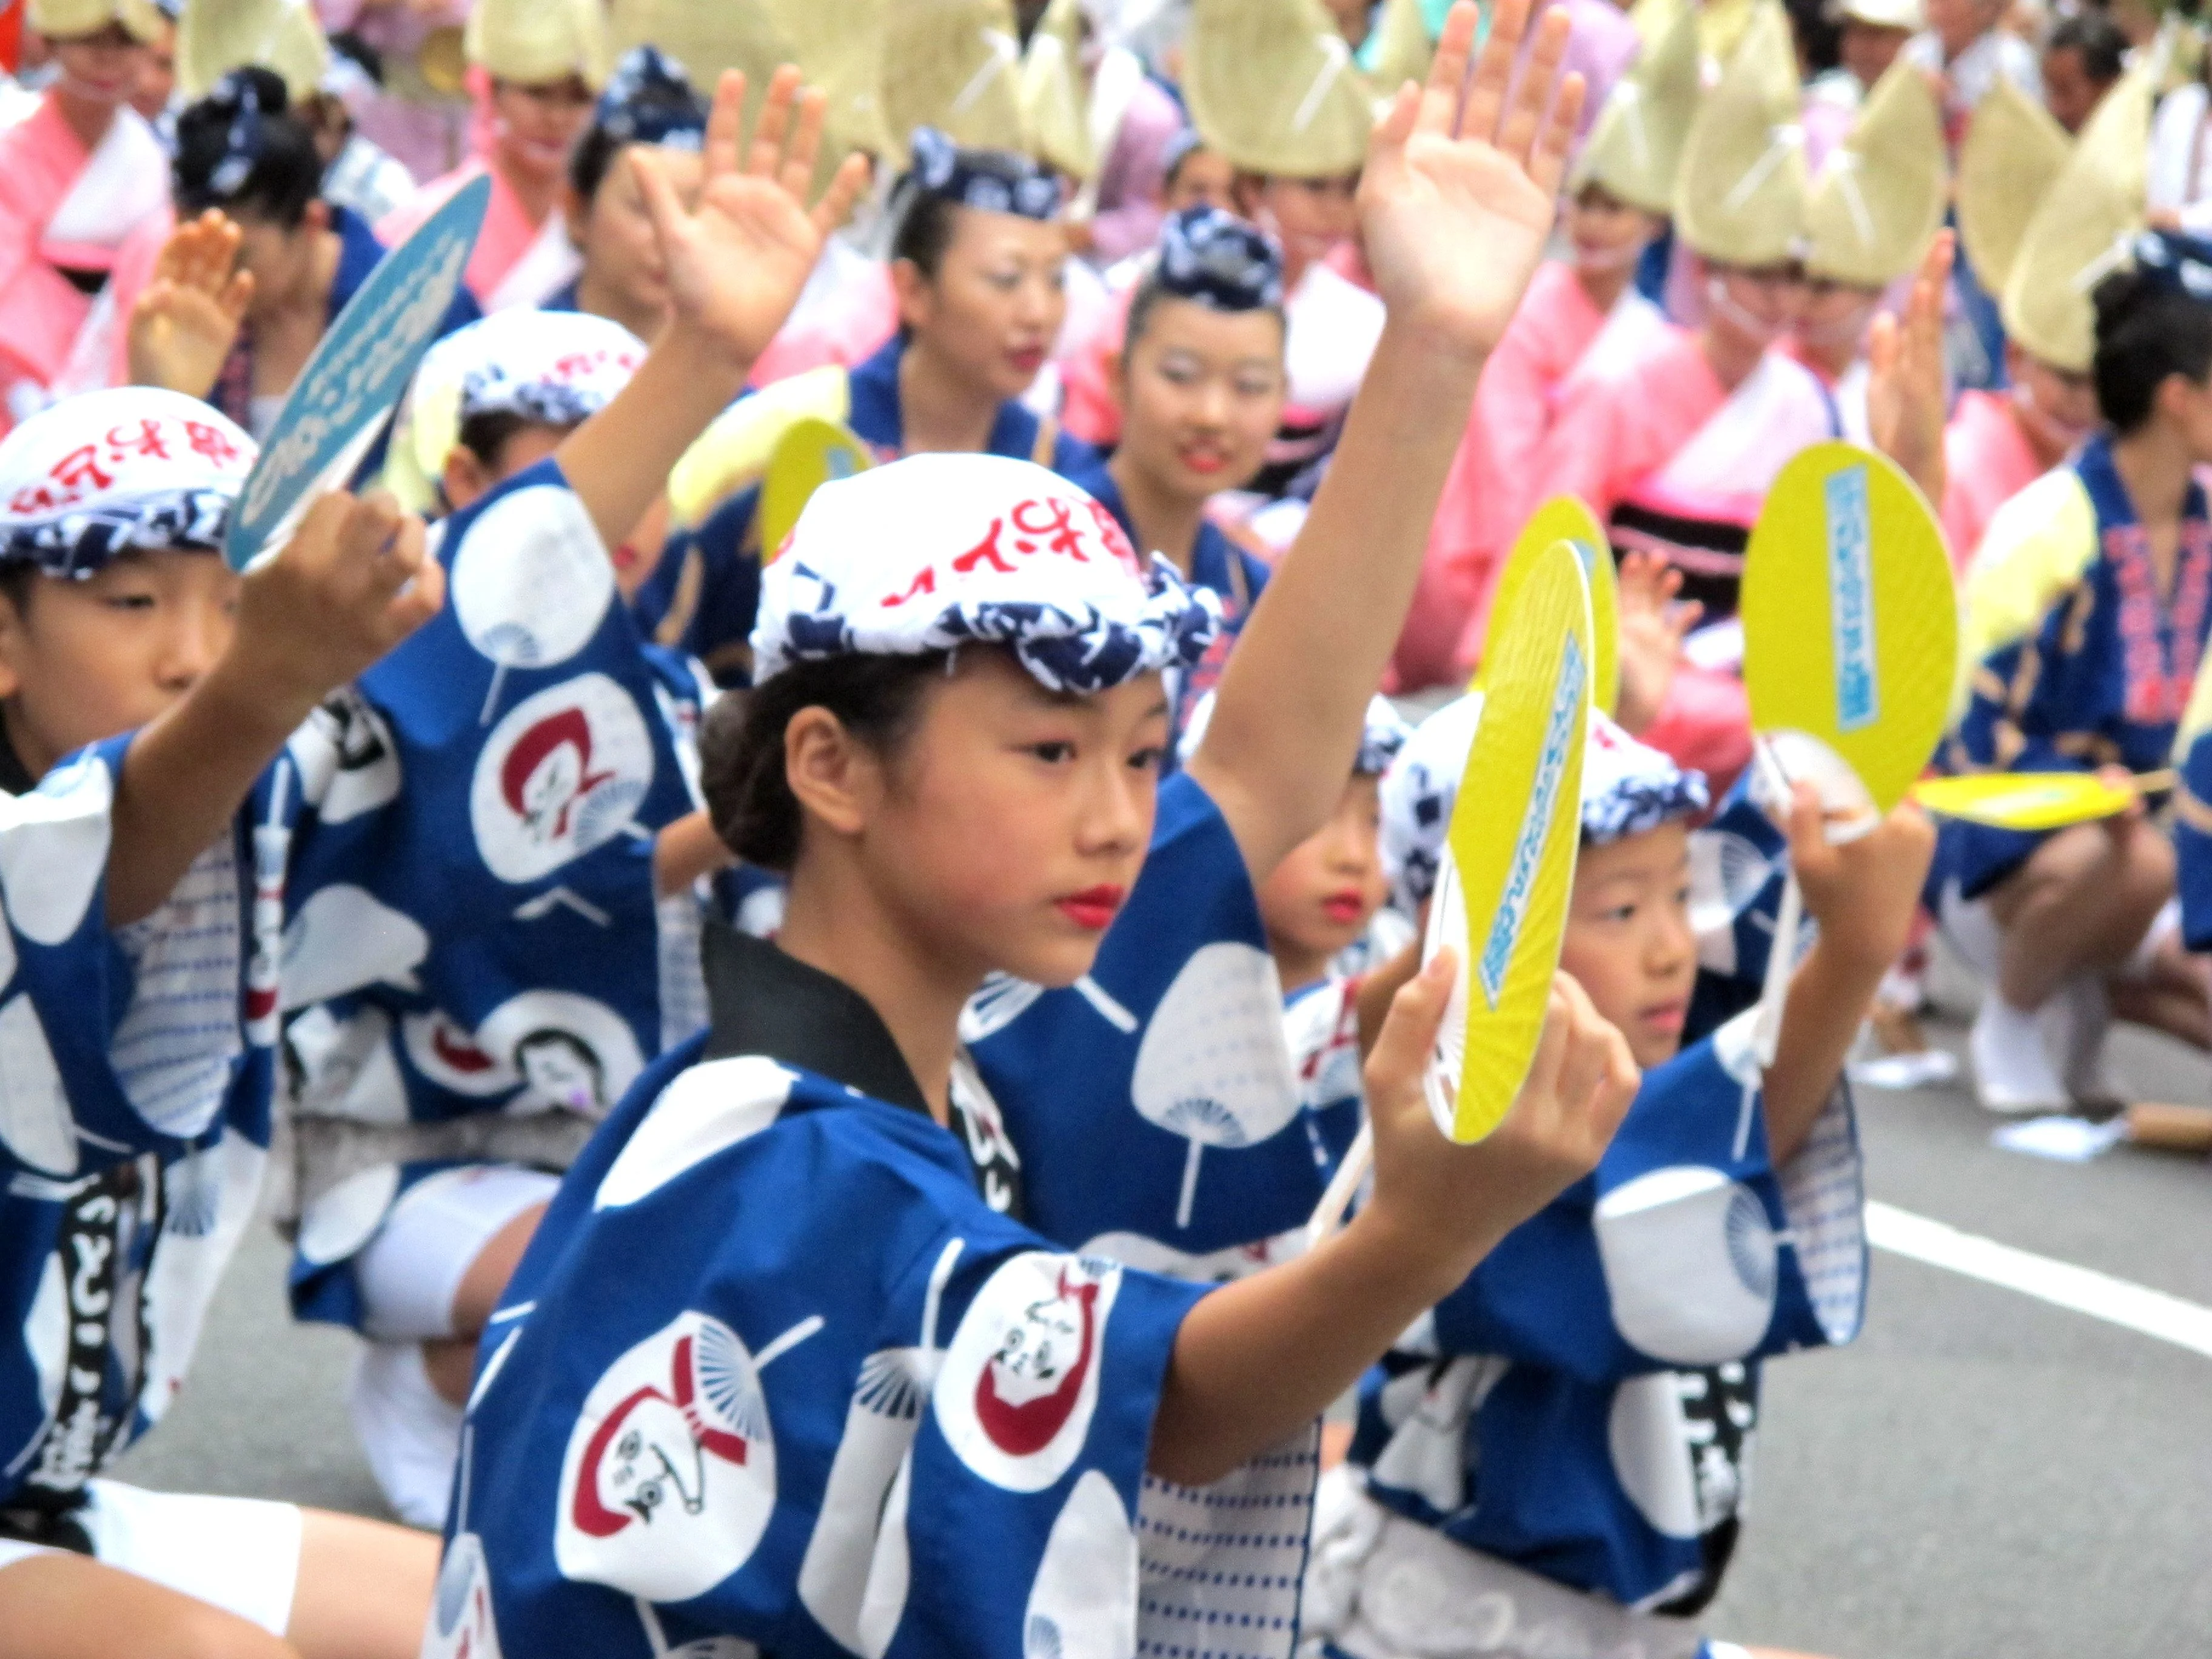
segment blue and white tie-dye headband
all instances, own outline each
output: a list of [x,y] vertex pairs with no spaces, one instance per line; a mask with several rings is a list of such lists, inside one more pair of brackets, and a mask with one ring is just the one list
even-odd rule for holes
[[1282,256],[1272,240],[1258,228],[1214,206],[1200,205],[1182,210],[1168,219],[1161,233],[1156,276],[1163,290],[1227,313],[1281,307],[1284,294]]
[[[1395,902],[1411,915],[1433,892],[1456,795],[1480,721],[1482,694],[1473,692],[1441,708],[1420,724],[1384,775],[1381,790],[1381,855]],[[1666,754],[1636,739],[1609,717],[1593,709],[1585,753],[1580,816],[1583,840],[1589,846],[1605,846],[1702,811],[1709,803],[1704,774],[1681,769]]]
[[1058,217],[1063,203],[1060,179],[1029,157],[1002,151],[963,149],[936,128],[921,127],[911,134],[910,187],[969,209],[1049,222]]
[[164,548],[219,551],[234,506],[258,455],[252,439],[218,411],[193,398],[157,388],[128,386],[94,392],[65,399],[25,421],[0,442],[0,564],[31,563],[53,577],[88,578],[125,551]]
[[619,143],[634,143],[696,150],[702,146],[708,109],[680,64],[649,44],[632,48],[621,58],[594,108],[593,127]]
[[1145,673],[1195,663],[1220,627],[1218,599],[1189,587],[1164,560],[1141,561],[1109,512],[1078,486],[1029,461],[982,454],[922,454],[823,485],[814,493],[780,553],[765,569],[752,643],[758,684],[799,661],[848,655],[916,655],[973,643],[1004,646],[1039,683],[1054,690],[1094,694]]

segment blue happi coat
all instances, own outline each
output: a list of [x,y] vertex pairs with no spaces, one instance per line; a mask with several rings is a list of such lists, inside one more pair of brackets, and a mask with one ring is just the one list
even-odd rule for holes
[[200,856],[162,907],[142,922],[114,933],[104,919],[112,805],[128,737],[98,744],[55,768],[36,789],[0,798],[0,1536],[82,1546],[68,1517],[87,1480],[160,1419],[181,1385],[216,1283],[255,1209],[269,1146],[271,1063],[268,1024],[243,1029],[239,1013],[274,959],[278,916],[272,904],[255,905],[252,839],[242,827]]
[[1071,988],[1049,990],[1006,979],[988,984],[964,1016],[963,1035],[1020,1155],[1030,1223],[1054,1241],[1162,1271],[1214,1277],[1218,1256],[1304,1225],[1325,1185],[1284,1036],[1282,994],[1243,856],[1217,806],[1187,772],[1162,782],[1150,852],[1124,908],[1108,931],[1091,972]]
[[1862,1321],[1866,1273],[1860,1158],[1847,1088],[1839,1085],[1802,1147],[1780,1169],[1770,1157],[1747,1012],[1647,1074],[1624,1125],[1596,1170],[1514,1232],[1407,1337],[1364,1390],[1354,1455],[1377,1500],[1467,1546],[1631,1607],[1692,1613],[1712,1597],[1734,1545],[1757,1407],[1759,1360],[1774,1354],[1852,1340]]
[[[750,684],[750,638],[757,606],[762,551],[755,523],[760,491],[757,485],[738,491],[714,508],[696,526],[671,535],[660,560],[632,602],[640,623],[656,641],[699,657],[723,684]],[[907,343],[896,337],[848,373],[848,425],[882,463],[899,458],[905,444],[898,374]],[[982,453],[1035,461],[1066,477],[1085,483],[1103,466],[1095,450],[1010,399],[1000,405]]]
[[[2091,438],[2071,461],[2033,483],[1995,514],[1964,585],[1959,714],[1939,757],[1950,772],[2082,770],[2113,764],[2142,772],[2167,766],[2212,624],[2212,524],[2201,484],[2189,485],[2171,586],[2161,594],[2141,524],[2113,462],[2109,436]],[[1979,897],[2021,867],[2043,836],[1945,819],[1928,884],[1932,906],[1948,891],[1968,901]]]
[[1309,1441],[1203,1492],[1161,1485],[1142,1471],[1174,1335],[1200,1290],[1049,1245],[987,1202],[988,1163],[933,1121],[887,1031],[856,993],[763,942],[715,928],[707,948],[713,1027],[652,1068],[569,1172],[490,1325],[470,1404],[445,1564],[426,1655],[737,1653],[732,1638],[780,1656],[874,1654],[1020,1659],[1043,1653],[1166,1651],[1203,1627],[1211,1653],[1288,1656],[1314,1462]]
[[695,744],[702,684],[691,664],[641,641],[583,506],[550,459],[527,470],[433,531],[450,587],[445,609],[302,729],[275,766],[276,795],[299,819],[265,827],[287,868],[282,993],[302,1135],[344,1134],[340,1179],[306,1194],[293,1278],[295,1308],[307,1316],[356,1323],[361,1315],[349,1266],[400,1192],[453,1161],[524,1146],[523,1160],[562,1164],[654,1057],[705,1022],[696,961],[698,906],[689,893],[659,900],[653,876],[654,833],[697,805]]

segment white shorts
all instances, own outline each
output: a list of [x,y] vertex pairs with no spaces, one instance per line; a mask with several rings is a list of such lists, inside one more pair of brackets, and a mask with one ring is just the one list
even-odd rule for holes
[[1691,1620],[1629,1610],[1604,1597],[1562,1586],[1500,1559],[1478,1553],[1379,1506],[1360,1489],[1358,1472],[1342,1465],[1325,1477],[1316,1498],[1314,1542],[1304,1588],[1304,1633],[1351,1659],[1739,1659],[1730,1644],[1706,1642]]
[[[239,1498],[160,1492],[97,1478],[87,1484],[88,1503],[75,1516],[89,1537],[96,1560],[222,1609],[281,1638],[289,1624],[299,1569],[302,1527],[301,1511],[295,1504]],[[33,1556],[54,1553],[39,1546],[0,1541],[0,1570]]]
[[511,1164],[471,1164],[437,1172],[408,1188],[393,1204],[375,1235],[354,1260],[355,1279],[362,1297],[363,1333],[373,1340],[386,1341],[423,1340],[453,1337],[453,1303],[465,1273],[490,1240],[526,1210],[549,1202],[560,1185],[558,1176]]

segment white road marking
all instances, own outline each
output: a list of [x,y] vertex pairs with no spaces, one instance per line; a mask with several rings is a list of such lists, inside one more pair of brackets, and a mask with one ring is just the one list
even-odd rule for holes
[[2002,1243],[1873,1200],[1865,1206],[1866,1237],[1874,1247],[2000,1286],[2169,1343],[2212,1358],[2212,1309],[2100,1272]]

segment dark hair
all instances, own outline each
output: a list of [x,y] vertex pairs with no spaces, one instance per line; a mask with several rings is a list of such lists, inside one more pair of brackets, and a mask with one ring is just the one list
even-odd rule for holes
[[4,599],[20,619],[27,614],[32,597],[42,574],[39,566],[31,560],[15,560],[0,564],[0,599]]
[[[1133,293],[1123,332],[1122,361],[1125,366],[1161,301],[1181,298],[1162,282],[1157,270],[1148,271]],[[1255,307],[1276,319],[1288,337],[1286,312],[1279,305]],[[1245,313],[1219,312],[1216,314],[1231,315]]]
[[789,870],[799,849],[803,814],[787,776],[784,741],[788,723],[801,709],[819,706],[835,715],[848,731],[881,756],[889,757],[914,731],[927,685],[945,676],[951,653],[940,652],[913,655],[848,655],[794,663],[755,690],[726,692],[708,708],[701,729],[702,787],[712,824],[724,844],[747,863],[779,872]]
[[2150,418],[2160,388],[2169,376],[2179,375],[2200,385],[2212,371],[2212,307],[2188,297],[2156,274],[2138,269],[2119,271],[2104,279],[2094,292],[2096,346],[2092,371],[2100,409],[2105,419],[2121,434],[2138,430]]
[[621,151],[642,140],[635,134],[637,125],[660,123],[677,125],[683,117],[696,117],[699,101],[685,89],[653,85],[635,92],[625,112],[631,118],[624,131],[596,117],[570,154],[568,179],[580,202],[588,209]]
[[[891,200],[902,204],[890,252],[892,261],[910,260],[926,278],[934,282],[956,234],[959,214],[966,204],[958,198],[926,187],[915,172],[909,171],[896,182]],[[1008,151],[960,147],[957,152],[957,165],[963,174],[994,177],[1006,185],[1010,201],[1018,186],[1037,173],[1038,167],[1025,157]]]
[[2100,10],[2087,10],[2061,21],[2050,33],[2045,48],[2046,54],[2070,49],[2079,53],[2086,76],[2096,84],[2107,85],[2118,80],[2124,72],[2127,39],[2106,14]]
[[506,447],[520,432],[532,427],[555,427],[564,434],[580,423],[538,421],[521,413],[510,410],[492,410],[472,415],[460,422],[456,436],[457,443],[474,454],[488,469],[499,469]]
[[[290,108],[283,79],[266,69],[251,66],[229,72],[213,94],[185,107],[177,117],[172,188],[179,217],[194,216],[212,206],[237,217],[266,221],[288,230],[297,228],[320,189],[324,165],[309,128]],[[240,179],[222,178],[233,155],[234,131],[248,122],[253,133],[251,160]],[[242,113],[244,97],[250,94],[257,112]]]

